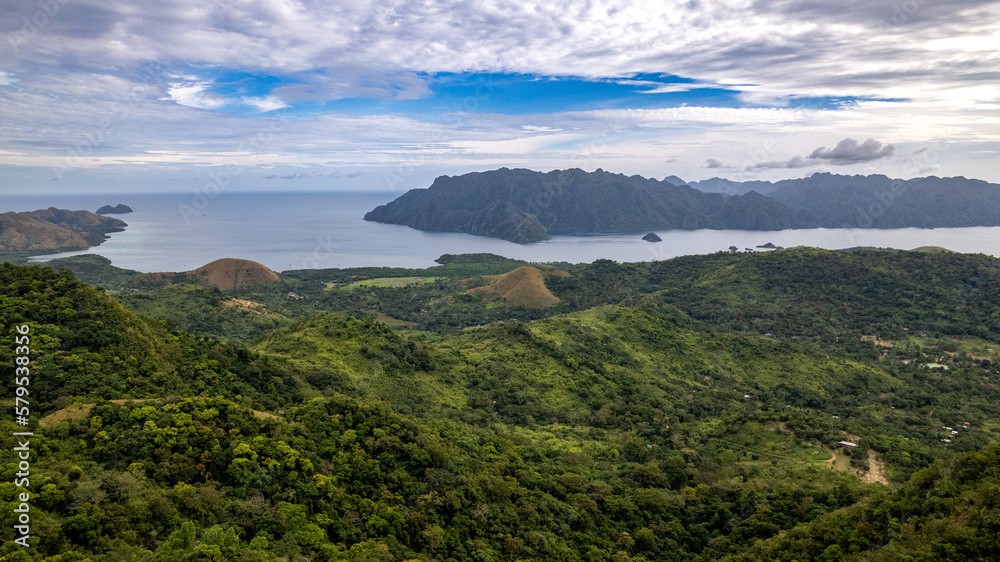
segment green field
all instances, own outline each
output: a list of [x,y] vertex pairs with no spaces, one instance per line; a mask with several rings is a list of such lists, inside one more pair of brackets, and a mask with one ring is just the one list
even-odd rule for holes
[[411,285],[432,283],[441,277],[383,277],[358,281],[345,286],[346,289],[351,289],[377,287],[390,287],[397,288]]

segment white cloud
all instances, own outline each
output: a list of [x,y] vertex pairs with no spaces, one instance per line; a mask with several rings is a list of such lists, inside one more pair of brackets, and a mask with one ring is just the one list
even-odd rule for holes
[[289,107],[284,101],[275,96],[268,96],[264,97],[242,97],[242,102],[247,105],[253,106],[262,112],[272,111]]
[[171,83],[167,89],[167,96],[159,99],[173,101],[180,105],[200,109],[218,109],[230,103],[224,97],[206,92],[211,85],[209,82],[184,82],[182,83]]

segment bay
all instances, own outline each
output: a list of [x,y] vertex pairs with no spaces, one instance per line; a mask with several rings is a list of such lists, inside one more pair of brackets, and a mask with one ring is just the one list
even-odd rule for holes
[[172,194],[5,196],[0,205],[0,211],[26,211],[49,207],[95,210],[102,205],[124,203],[136,212],[117,216],[130,224],[126,231],[112,234],[108,242],[85,251],[38,256],[31,261],[45,261],[58,257],[90,253],[109,257],[114,265],[143,272],[191,270],[220,258],[232,257],[257,261],[275,270],[385,266],[415,268],[430,267],[441,254],[490,253],[533,262],[589,262],[603,258],[623,262],[659,260],[685,255],[711,253],[735,246],[741,250],[769,243],[786,247],[803,245],[829,249],[869,246],[909,249],[922,246],[939,246],[955,251],[1000,256],[1000,227],[917,229],[813,229],[774,231],[700,230],[657,231],[663,242],[651,243],[640,239],[644,232],[606,235],[561,235],[528,246],[467,234],[421,231],[402,226],[366,222],[362,217],[368,211],[397,197],[400,193],[247,193],[225,192],[215,198],[198,200],[191,194]]

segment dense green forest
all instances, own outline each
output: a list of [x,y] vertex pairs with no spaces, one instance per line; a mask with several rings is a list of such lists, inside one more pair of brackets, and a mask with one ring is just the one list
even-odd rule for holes
[[[557,300],[545,307],[471,293],[528,264],[491,255],[444,256],[428,269],[374,268],[283,272],[281,283],[227,292],[185,282],[137,286],[131,273],[94,256],[53,261],[51,267],[0,265],[0,382],[13,408],[16,326],[30,325],[31,482],[16,486],[17,458],[7,453],[2,480],[5,560],[453,560],[805,560],[992,559],[1000,556],[1000,395],[996,351],[1000,345],[1000,260],[982,255],[872,250],[837,252],[798,248],[773,252],[693,256],[652,263],[530,264],[553,275],[538,277]],[[15,508],[30,494],[31,547],[14,544]],[[7,432],[21,431],[10,414],[0,424]]]

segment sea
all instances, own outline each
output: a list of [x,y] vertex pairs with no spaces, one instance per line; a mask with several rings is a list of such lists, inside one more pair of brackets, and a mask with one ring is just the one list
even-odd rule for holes
[[408,227],[363,221],[364,213],[401,195],[397,193],[251,193],[223,192],[211,199],[189,193],[151,194],[4,196],[0,203],[0,212],[33,210],[50,207],[94,211],[102,205],[125,203],[135,212],[116,216],[129,223],[126,231],[111,234],[108,241],[90,250],[31,257],[36,262],[80,254],[97,254],[109,258],[115,266],[144,272],[192,270],[220,258],[238,258],[256,261],[276,271],[377,266],[416,268],[431,267],[442,254],[490,253],[531,262],[589,263],[601,258],[625,262],[662,260],[684,255],[713,253],[734,246],[741,251],[770,243],[779,247],[808,246],[831,249],[865,246],[904,249],[936,245],[953,251],[1000,256],[1000,227],[872,229],[811,229],[772,231],[710,230],[674,230],[656,231],[663,241],[650,243],[641,239],[645,232],[592,235],[557,235],[546,241],[524,245],[486,237],[457,233],[420,231]]

